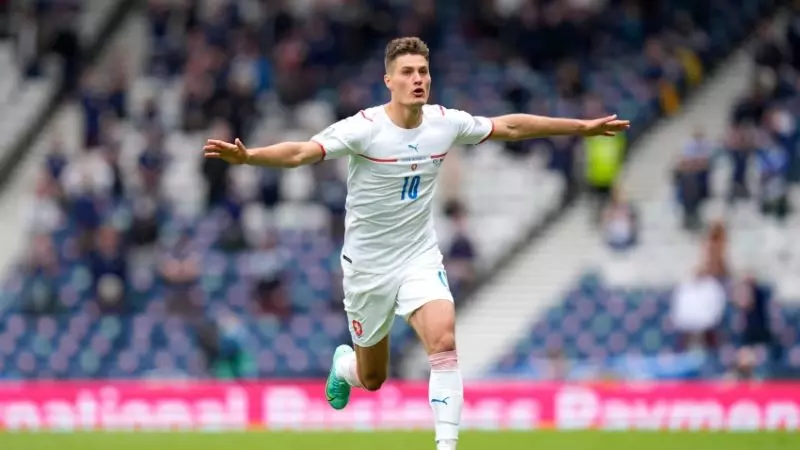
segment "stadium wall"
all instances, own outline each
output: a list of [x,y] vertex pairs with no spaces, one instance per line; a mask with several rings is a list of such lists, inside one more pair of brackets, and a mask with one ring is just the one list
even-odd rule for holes
[[[427,383],[393,383],[376,393],[356,392],[346,410],[334,411],[327,405],[319,382],[272,382],[234,383],[121,381],[117,382],[42,382],[0,384],[0,429],[69,431],[86,430],[132,430],[143,431],[188,430],[206,431],[268,429],[273,430],[391,430],[428,429],[432,422]],[[599,429],[614,430],[797,430],[800,426],[800,390],[796,385],[716,383],[634,384],[540,384],[525,382],[482,382],[467,385],[462,424],[465,429],[494,430],[525,430],[548,429],[571,430]]]

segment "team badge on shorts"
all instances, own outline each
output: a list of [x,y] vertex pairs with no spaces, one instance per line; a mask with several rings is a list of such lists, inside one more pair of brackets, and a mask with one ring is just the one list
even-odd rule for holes
[[352,328],[354,333],[357,337],[361,337],[363,333],[363,329],[361,324],[358,320],[353,320],[352,323]]
[[414,171],[417,169],[418,165],[416,163],[411,165],[411,170]]

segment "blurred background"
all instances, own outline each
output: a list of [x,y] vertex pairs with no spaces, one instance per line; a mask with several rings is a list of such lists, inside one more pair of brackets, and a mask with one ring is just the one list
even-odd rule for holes
[[[436,211],[438,231],[459,313],[459,344],[464,376],[471,379],[582,380],[786,379],[796,377],[800,366],[800,188],[800,2],[773,0],[285,0],[0,0],[0,378],[9,380],[174,379],[320,379],[326,376],[334,347],[350,340],[341,301],[339,253],[343,235],[345,160],[284,171],[238,167],[201,159],[201,144],[210,136],[258,145],[306,139],[333,122],[389,98],[382,83],[384,46],[393,36],[420,35],[432,48],[433,102],[487,116],[516,112],[587,118],[613,112],[633,123],[630,133],[611,139],[558,138],[456,149],[443,167]],[[397,377],[426,379],[427,361],[406,324],[397,323],[392,333],[393,369]]]

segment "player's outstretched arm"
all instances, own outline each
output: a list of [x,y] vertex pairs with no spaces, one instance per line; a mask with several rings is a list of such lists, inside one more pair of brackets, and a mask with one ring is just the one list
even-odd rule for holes
[[233,143],[213,139],[209,139],[204,147],[204,157],[209,158],[221,159],[231,164],[244,164],[280,168],[292,168],[321,161],[324,156],[324,151],[320,145],[312,141],[300,142],[285,142],[265,147],[247,148],[238,137]]
[[557,118],[525,114],[511,114],[492,118],[493,130],[490,140],[515,141],[561,135],[604,136],[613,136],[618,132],[626,130],[630,127],[630,122],[626,120],[618,120],[616,115],[612,115],[601,118],[588,120],[565,118]]

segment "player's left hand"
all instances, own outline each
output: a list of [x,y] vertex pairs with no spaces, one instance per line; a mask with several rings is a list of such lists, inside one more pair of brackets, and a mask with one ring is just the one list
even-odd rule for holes
[[583,127],[581,134],[588,137],[593,136],[614,136],[618,132],[626,130],[630,127],[630,121],[626,120],[618,120],[616,115],[611,115],[601,118],[583,121]]

